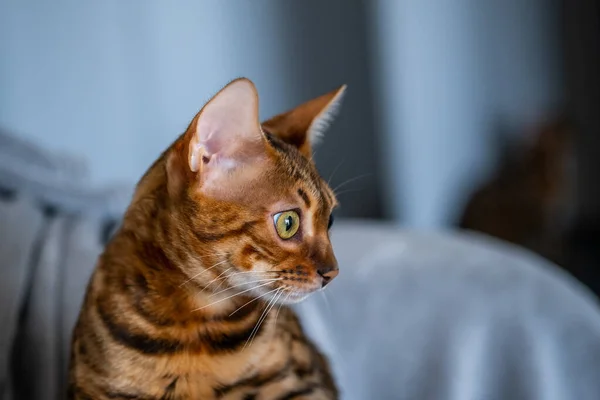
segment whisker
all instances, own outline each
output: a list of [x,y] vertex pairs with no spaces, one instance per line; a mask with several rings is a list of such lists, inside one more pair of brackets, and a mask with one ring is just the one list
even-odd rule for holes
[[234,273],[227,275],[222,278],[221,279],[220,277],[221,281],[215,288],[213,292],[217,292],[226,281],[229,277],[231,277]]
[[260,280],[244,282],[236,285],[231,286],[222,290],[212,294],[211,297],[230,290],[237,287],[244,286],[248,284],[255,283],[268,282],[272,282],[277,281],[283,279],[281,278],[269,278],[267,279],[260,279]]
[[[328,319],[329,321],[333,320],[333,313],[331,309],[330,303],[326,293],[325,288],[323,288],[320,292],[325,303],[325,307],[327,310],[328,315]],[[342,363],[342,365],[346,365],[345,362],[345,358],[339,350],[339,348],[336,341],[331,339],[330,343],[333,350]]]
[[231,298],[242,294],[269,284],[272,282],[268,282],[251,288],[229,296],[218,300],[209,304],[192,310],[194,313],[194,311],[198,311],[213,305],[229,299]]
[[244,345],[243,350],[245,349],[249,342],[253,337],[254,333],[257,329],[265,314],[268,312],[269,306],[271,303],[276,297],[282,289],[283,288],[278,288],[277,292],[273,295],[265,307],[255,326],[252,331]]
[[280,273],[280,271],[241,271],[233,273],[233,275],[244,274],[250,274],[254,273],[258,274],[263,273]]
[[[217,276],[217,277],[212,280],[202,289],[201,293],[205,291],[210,285],[216,281],[222,276],[229,271],[235,267],[230,267]],[[215,290],[217,290],[216,288]]]
[[[218,291],[225,282],[228,279],[234,276],[236,276],[240,274],[246,274],[250,273],[257,274],[263,274],[267,272],[265,271],[243,271],[241,272],[235,272],[221,278],[220,277],[221,281],[219,284],[214,290],[214,291]],[[262,275],[263,278],[274,278],[278,277],[278,275],[274,275],[268,276]],[[256,276],[259,277],[261,276]]]
[[249,347],[251,346],[256,335],[262,324],[277,301],[278,297],[282,296],[283,289],[279,288],[281,289],[274,295],[272,300],[268,303],[267,307],[261,316],[254,329],[251,333],[250,338],[246,342],[244,346],[243,351],[247,346]]
[[369,176],[373,174],[369,173],[365,173],[349,179],[336,186],[333,190],[334,193],[339,189],[344,186],[350,183],[355,181]]
[[204,269],[197,274],[193,276],[181,284],[180,287],[181,287],[188,283],[194,279],[198,277],[204,273],[207,272],[220,265],[227,262],[227,260],[224,260],[215,264],[209,268],[208,269]]
[[200,256],[195,256],[193,257],[200,258],[205,258],[215,256],[219,256],[224,254],[221,252],[214,252],[212,253],[205,253],[204,255]]
[[280,273],[289,272],[289,270],[267,270],[263,271],[259,270],[258,271],[250,270],[248,271],[240,271],[240,273]]
[[333,316],[328,298],[327,299],[326,293],[324,290],[320,290],[321,295],[322,294],[328,314],[329,319],[331,320]]
[[285,304],[285,303],[293,293],[292,291],[289,291],[287,295],[284,300],[280,303],[279,307],[277,310],[274,321],[275,321],[274,324],[276,325],[279,313],[280,313],[281,309]]
[[276,273],[265,271],[242,271],[240,272],[234,272],[226,276],[227,277],[219,278],[222,279],[229,278],[240,275],[252,274],[263,275],[264,277],[264,274],[274,274],[271,276],[275,277],[280,275],[277,273]]
[[220,252],[209,253],[205,253],[202,255],[195,255],[191,258],[201,260],[213,257],[220,258],[222,258],[226,253],[219,251]]
[[344,194],[350,193],[353,192],[359,192],[363,190],[365,188],[358,188],[360,189],[354,188],[356,189],[350,189],[342,190],[341,192],[337,193],[334,194],[338,197],[339,197]]
[[229,315],[230,317],[238,311],[247,305],[269,294],[275,291],[280,290],[280,288],[275,288],[259,296],[254,298],[238,308],[230,314]]
[[225,278],[224,276],[224,280],[223,278],[220,283],[215,287],[214,292],[219,291],[219,290],[223,285],[226,281],[226,280],[228,277],[227,275]]
[[338,163],[338,164],[334,169],[327,182],[328,186],[330,185],[331,181],[333,178],[335,174],[339,168],[344,162],[346,160],[343,160]]

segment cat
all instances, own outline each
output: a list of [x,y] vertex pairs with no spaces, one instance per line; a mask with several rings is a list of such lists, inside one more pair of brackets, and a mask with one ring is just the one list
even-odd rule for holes
[[504,163],[493,178],[483,184],[470,198],[460,219],[460,228],[482,232],[529,249],[556,263],[564,266],[565,254],[565,239],[574,218],[574,183],[575,179],[574,160],[574,127],[567,117],[560,115],[548,120],[537,129],[533,144],[526,149],[523,154],[512,154]]
[[289,304],[298,302],[330,282],[340,271],[328,236],[337,197],[318,173],[312,159],[312,146],[329,126],[345,92],[345,85],[260,124],[258,114],[258,95],[254,83],[241,77],[221,89],[193,119],[186,131],[160,156],[140,180],[120,226],[100,256],[86,292],[72,340],[68,395],[69,399],[337,399],[339,394],[326,359],[305,335]]

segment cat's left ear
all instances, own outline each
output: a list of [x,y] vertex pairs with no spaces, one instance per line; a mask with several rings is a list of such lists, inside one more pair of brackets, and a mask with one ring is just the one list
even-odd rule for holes
[[278,115],[262,123],[263,130],[280,138],[285,142],[294,146],[306,157],[310,159],[312,156],[312,146],[321,138],[323,134],[331,124],[339,109],[346,90],[346,85],[342,85],[341,87],[328,93],[304,103],[293,109]]

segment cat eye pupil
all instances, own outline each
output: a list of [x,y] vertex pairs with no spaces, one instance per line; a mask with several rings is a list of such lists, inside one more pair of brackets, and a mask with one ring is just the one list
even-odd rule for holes
[[293,224],[293,218],[291,216],[287,216],[285,219],[284,224],[285,222],[285,227],[286,231],[288,231],[292,228]]

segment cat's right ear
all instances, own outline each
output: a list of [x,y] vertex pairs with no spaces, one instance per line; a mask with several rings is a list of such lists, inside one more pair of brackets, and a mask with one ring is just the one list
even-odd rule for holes
[[199,184],[202,191],[217,195],[227,193],[217,193],[227,190],[227,180],[236,179],[240,181],[243,175],[251,174],[254,166],[266,157],[265,141],[260,127],[258,107],[258,94],[255,86],[249,79],[241,78],[231,82],[217,93],[202,109],[192,121],[186,132],[175,145],[175,151],[168,164],[169,178],[173,180],[181,180],[181,173],[187,179]]

